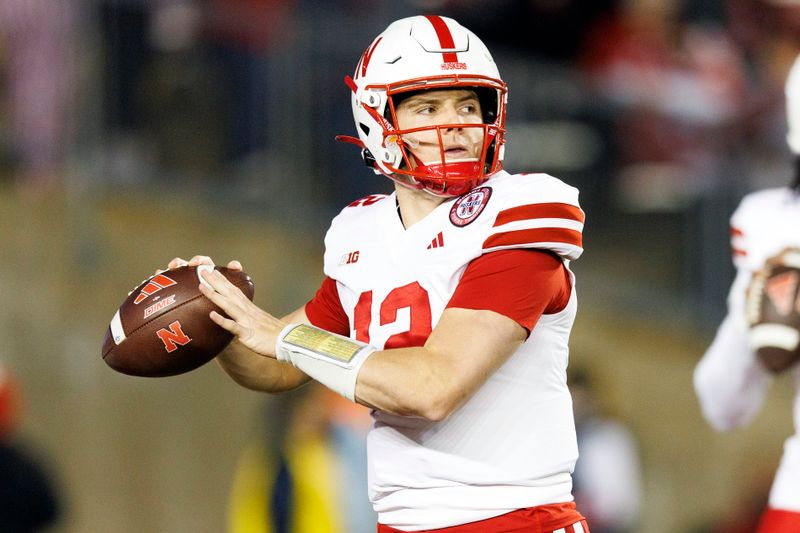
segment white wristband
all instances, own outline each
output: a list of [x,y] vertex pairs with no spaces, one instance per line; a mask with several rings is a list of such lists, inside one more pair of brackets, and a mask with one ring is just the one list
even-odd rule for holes
[[355,389],[358,372],[367,358],[378,349],[373,346],[305,324],[290,324],[283,329],[277,338],[275,354],[278,360],[289,362],[315,380],[354,402],[355,400]]

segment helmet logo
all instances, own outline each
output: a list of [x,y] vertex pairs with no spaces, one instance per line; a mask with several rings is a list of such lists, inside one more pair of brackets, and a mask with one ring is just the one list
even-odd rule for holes
[[458,227],[463,227],[469,224],[479,216],[486,206],[490,198],[492,190],[491,187],[479,187],[462,196],[456,201],[451,209],[449,218],[452,224]]
[[441,70],[467,70],[467,66],[466,63],[460,62],[451,62],[447,63],[443,63],[441,66]]

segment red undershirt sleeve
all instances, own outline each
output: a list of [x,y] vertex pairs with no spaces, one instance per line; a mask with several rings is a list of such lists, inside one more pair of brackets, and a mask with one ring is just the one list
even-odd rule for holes
[[571,291],[571,280],[562,260],[549,252],[525,249],[510,249],[485,254],[473,260],[467,267],[453,295],[446,307],[493,311],[508,317],[517,322],[529,332],[534,328],[541,315],[556,313],[564,309],[568,303]]
[[349,320],[342,306],[339,296],[335,280],[327,276],[314,296],[305,306],[305,312],[311,324],[315,326],[331,332],[347,336],[350,336],[350,327]]

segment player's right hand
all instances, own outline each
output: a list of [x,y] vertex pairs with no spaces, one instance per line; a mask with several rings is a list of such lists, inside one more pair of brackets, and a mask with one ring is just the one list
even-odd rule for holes
[[[173,258],[168,264],[166,269],[157,269],[154,274],[159,274],[168,269],[173,269],[185,266],[214,265],[214,261],[209,256],[201,255],[195,255],[188,261],[179,257]],[[231,260],[227,265],[228,269],[241,271],[243,268],[241,264],[238,260]]]

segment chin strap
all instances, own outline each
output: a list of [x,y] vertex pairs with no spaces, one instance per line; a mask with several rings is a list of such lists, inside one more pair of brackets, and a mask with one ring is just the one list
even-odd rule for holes
[[344,135],[336,135],[335,138],[336,141],[352,144],[357,146],[362,149],[366,148],[362,140],[355,137]]

